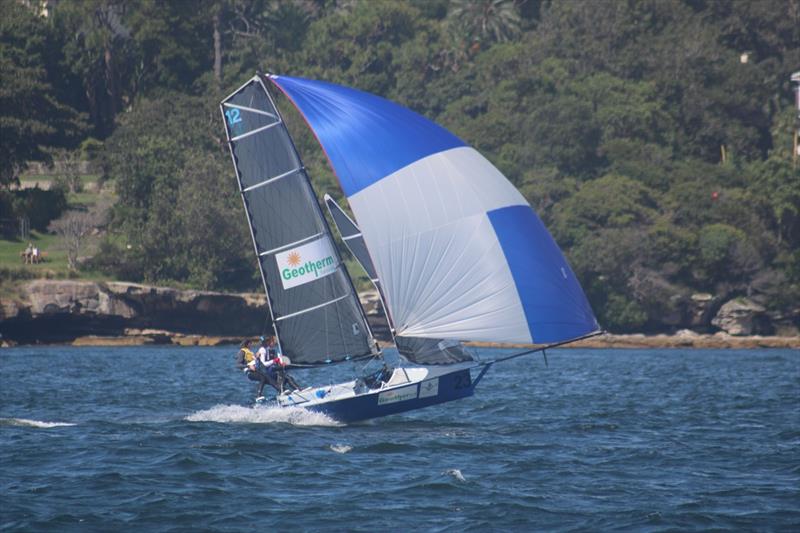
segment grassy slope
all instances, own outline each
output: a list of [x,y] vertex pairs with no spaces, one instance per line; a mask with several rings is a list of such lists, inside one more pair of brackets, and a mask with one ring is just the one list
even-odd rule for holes
[[[68,267],[66,251],[58,235],[33,231],[29,240],[47,255],[46,260],[40,264],[32,265],[24,265],[19,254],[26,248],[27,241],[17,240],[13,241],[0,239],[0,281],[10,281],[40,278],[63,278],[102,281],[112,280],[109,276],[99,272],[82,270],[77,272],[71,272]],[[84,191],[80,193],[70,193],[68,197],[69,207],[75,209],[90,208],[105,196],[114,196],[107,187],[98,193],[96,189],[97,176],[89,175],[81,178],[84,184]],[[374,289],[365,272],[349,253],[342,251],[346,266],[352,277],[357,290],[361,291]],[[32,187],[38,183],[42,188],[50,185],[51,176],[28,176],[21,179],[22,185]],[[80,255],[89,256],[96,250],[100,237],[94,236],[87,239],[87,243]],[[0,296],[8,296],[14,293],[14,283],[0,283]],[[175,283],[170,285],[181,288],[182,284]]]
[[[14,240],[0,239],[0,282],[0,295],[8,295],[14,292],[11,281],[38,278],[62,278],[96,280],[109,280],[109,276],[93,271],[85,271],[71,272],[68,267],[66,250],[59,235],[32,231],[29,240],[47,255],[42,263],[33,265],[23,263],[20,254],[26,247],[27,242],[20,239]],[[89,208],[104,200],[113,199],[114,193],[107,187],[97,192],[97,175],[81,176],[84,186],[84,191],[79,193],[69,193],[68,198],[69,209],[84,209]],[[41,187],[48,187],[51,176],[30,176],[21,178],[21,185],[31,187],[38,183]],[[101,236],[89,236],[81,252],[81,256],[90,256],[95,251]]]

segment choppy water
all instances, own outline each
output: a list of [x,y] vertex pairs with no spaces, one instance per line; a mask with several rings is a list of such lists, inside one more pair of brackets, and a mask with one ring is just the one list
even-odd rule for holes
[[347,426],[305,411],[250,407],[253,386],[232,368],[233,348],[108,348],[30,347],[0,350],[0,530],[46,530],[229,531],[250,530],[456,531],[737,529],[800,530],[800,353],[787,350],[719,351],[687,350],[553,350],[548,370],[539,357],[521,358],[493,368],[480,384],[475,397],[403,415]]

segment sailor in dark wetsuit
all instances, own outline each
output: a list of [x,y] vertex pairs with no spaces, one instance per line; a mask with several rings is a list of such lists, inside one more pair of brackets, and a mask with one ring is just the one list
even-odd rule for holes
[[278,386],[274,385],[280,394],[284,392],[284,386],[286,383],[295,390],[301,390],[296,381],[287,372],[285,368],[286,364],[283,357],[280,353],[274,336],[269,336],[258,351],[256,364],[257,368],[263,369],[267,374]]

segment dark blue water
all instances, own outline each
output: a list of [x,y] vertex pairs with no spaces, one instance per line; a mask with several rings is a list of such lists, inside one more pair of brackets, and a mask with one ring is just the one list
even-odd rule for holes
[[215,348],[108,348],[31,347],[0,350],[0,530],[108,530],[166,531],[311,530],[398,531],[575,530],[800,529],[800,352],[785,350],[721,351],[685,350],[553,350],[547,370],[539,357],[521,358],[493,368],[480,384],[474,398],[347,427],[300,410],[249,407],[253,389],[232,367],[234,350]]

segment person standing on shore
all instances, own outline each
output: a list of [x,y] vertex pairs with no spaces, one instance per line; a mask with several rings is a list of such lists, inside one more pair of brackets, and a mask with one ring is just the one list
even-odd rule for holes
[[23,259],[25,264],[32,263],[32,261],[33,247],[32,242],[29,241],[27,246],[23,253],[22,252]]

